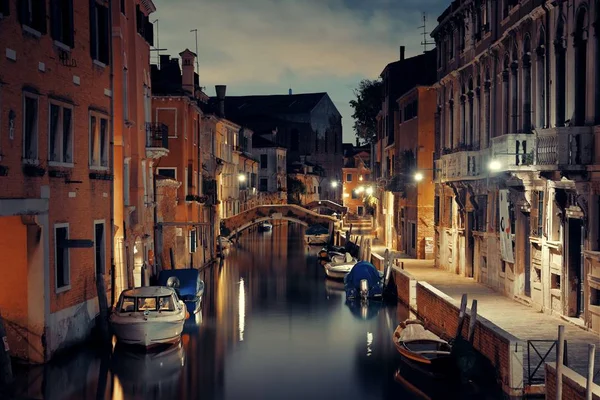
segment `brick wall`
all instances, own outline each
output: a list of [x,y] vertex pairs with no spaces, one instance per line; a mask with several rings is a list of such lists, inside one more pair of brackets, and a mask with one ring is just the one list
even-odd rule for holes
[[[578,374],[574,371],[564,366],[563,373],[563,385],[562,398],[572,400],[586,400],[586,387],[587,379]],[[545,379],[546,399],[554,399],[556,396],[556,364],[553,362],[545,364]],[[592,387],[592,398],[595,400],[600,400],[600,387],[595,384]]]
[[400,301],[406,305],[415,309],[416,305],[416,280],[408,273],[395,266],[392,269],[392,276],[397,289],[397,294]]
[[[523,344],[516,338],[482,317],[478,315],[473,344],[475,349],[488,359],[498,372],[504,391],[509,394],[519,394],[523,388]],[[418,282],[416,286],[417,314],[428,326],[434,332],[446,338],[451,338],[455,336],[458,325],[459,305],[452,299],[425,282]],[[468,333],[470,309],[467,308],[467,314],[462,332],[463,337],[467,337]]]

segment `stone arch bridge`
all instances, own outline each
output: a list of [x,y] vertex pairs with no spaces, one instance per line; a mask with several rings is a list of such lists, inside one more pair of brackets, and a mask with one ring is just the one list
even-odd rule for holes
[[306,226],[317,224],[322,224],[329,227],[330,234],[332,232],[336,224],[341,222],[334,217],[319,214],[304,207],[291,204],[286,204],[282,205],[266,205],[258,206],[235,215],[221,220],[221,232],[223,236],[230,238],[254,225],[258,224],[264,221],[279,220],[284,220],[297,223]]
[[333,211],[340,215],[345,215],[348,211],[348,207],[343,206],[330,200],[319,200],[308,203],[304,207],[310,210],[321,208],[325,208]]

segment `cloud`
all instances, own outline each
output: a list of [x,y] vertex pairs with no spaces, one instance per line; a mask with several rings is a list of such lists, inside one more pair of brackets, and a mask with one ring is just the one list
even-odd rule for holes
[[[160,47],[168,49],[167,53],[175,56],[187,47],[195,52],[195,39],[191,29],[198,29],[198,47],[201,85],[210,87],[221,82],[231,88],[258,87],[283,89],[292,84],[295,92],[314,91],[318,83],[323,83],[335,103],[347,103],[353,96],[347,85],[355,86],[361,78],[376,78],[386,64],[398,58],[398,45],[407,45],[407,55],[415,55],[421,51],[418,26],[422,23],[420,7],[434,7],[439,0],[406,1],[371,0],[367,2],[355,0],[154,0],[158,10],[152,19],[159,18]],[[352,138],[353,133],[348,131],[353,123],[347,108],[341,111],[344,117],[345,137]]]

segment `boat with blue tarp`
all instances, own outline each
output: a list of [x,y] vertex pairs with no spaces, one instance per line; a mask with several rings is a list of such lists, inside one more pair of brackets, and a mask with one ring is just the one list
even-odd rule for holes
[[360,261],[354,265],[349,273],[344,278],[344,282],[347,299],[351,300],[356,298],[371,299],[375,298],[379,299],[383,297],[384,283],[384,274],[376,269],[374,265],[366,261]]
[[158,284],[162,286],[169,286],[174,288],[178,296],[185,304],[191,317],[200,311],[201,303],[205,285],[197,269],[175,269],[173,270],[164,270],[160,272],[158,279]]

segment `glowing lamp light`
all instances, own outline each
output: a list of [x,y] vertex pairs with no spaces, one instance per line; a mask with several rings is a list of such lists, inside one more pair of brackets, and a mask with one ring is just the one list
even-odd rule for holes
[[366,190],[367,195],[372,195],[373,193],[373,189],[372,187],[368,187]]
[[418,172],[414,174],[414,180],[418,182],[422,181],[424,177],[422,173]]
[[334,189],[335,188],[338,186],[338,182],[337,181],[333,181],[332,183],[331,181],[331,185]]
[[502,166],[499,160],[491,160],[488,166],[491,171],[498,171],[500,170]]
[[238,177],[239,182],[245,182],[246,180],[246,175],[244,174],[239,174]]

